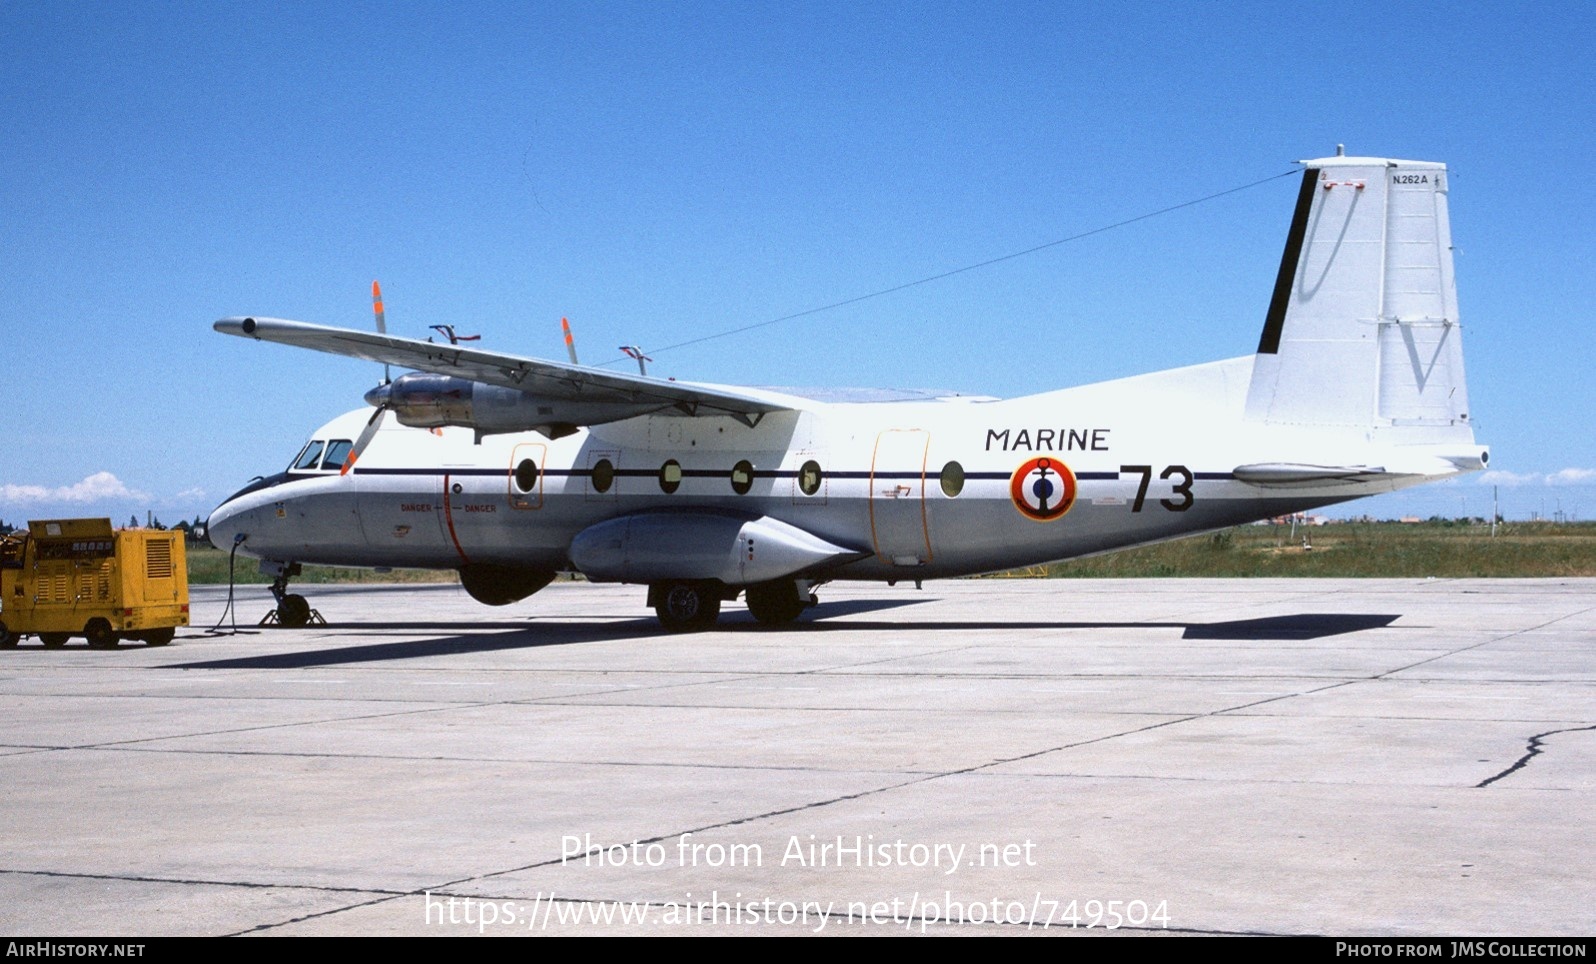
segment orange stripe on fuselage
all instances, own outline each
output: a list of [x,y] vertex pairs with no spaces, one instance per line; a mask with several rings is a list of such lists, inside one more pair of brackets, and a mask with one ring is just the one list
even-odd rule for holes
[[446,526],[451,541],[461,559],[463,564],[469,564],[469,559],[458,539],[452,519],[451,494],[450,476],[446,473],[443,477],[443,484],[442,503],[444,511]]

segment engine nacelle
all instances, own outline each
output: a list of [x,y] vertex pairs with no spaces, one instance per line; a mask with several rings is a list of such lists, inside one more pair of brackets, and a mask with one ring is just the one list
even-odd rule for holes
[[536,396],[514,389],[434,373],[408,373],[365,394],[366,403],[379,407],[385,404],[401,424],[414,428],[469,427],[479,436],[530,431],[537,431],[553,439],[573,433],[579,425],[601,424],[647,414],[666,406],[660,402],[575,402]]
[[489,564],[473,563],[460,568],[461,585],[473,599],[486,605],[503,606],[524,599],[545,587],[555,578],[556,572],[552,570]]
[[586,528],[571,542],[570,560],[590,580],[598,582],[654,582],[674,580],[716,580],[731,587],[776,580],[827,564],[859,559],[869,554],[842,548],[775,518],[762,516],[758,518],[697,512],[640,512],[608,520]]

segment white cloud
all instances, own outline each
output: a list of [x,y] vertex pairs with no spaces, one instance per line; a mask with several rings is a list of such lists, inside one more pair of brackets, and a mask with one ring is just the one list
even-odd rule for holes
[[1572,486],[1596,484],[1596,469],[1578,468],[1569,467],[1550,473],[1518,473],[1501,470],[1486,471],[1476,477],[1480,485],[1495,485],[1508,488],[1539,485],[1550,486]]
[[1554,485],[1579,485],[1596,483],[1596,469],[1572,468],[1565,468],[1547,476],[1547,484]]
[[1475,478],[1480,485],[1493,485],[1505,487],[1514,487],[1538,484],[1542,481],[1543,476],[1536,473],[1518,473],[1501,470],[1490,470],[1482,473]]
[[0,485],[0,503],[44,503],[51,502],[90,503],[113,499],[148,500],[149,496],[145,493],[129,488],[112,473],[101,470],[72,485],[51,488],[46,486],[8,484]]
[[204,499],[206,495],[205,489],[198,487],[193,487],[182,491],[173,496],[170,501],[175,502],[180,502]]

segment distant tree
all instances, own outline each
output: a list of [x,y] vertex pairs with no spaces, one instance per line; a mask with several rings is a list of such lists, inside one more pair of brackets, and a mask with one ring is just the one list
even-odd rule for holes
[[128,525],[129,528],[138,528],[139,524],[135,514],[131,515]]

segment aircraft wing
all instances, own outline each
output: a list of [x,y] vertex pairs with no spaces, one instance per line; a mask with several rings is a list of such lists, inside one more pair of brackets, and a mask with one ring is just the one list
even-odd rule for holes
[[616,403],[634,406],[657,402],[659,409],[674,408],[687,415],[729,415],[750,423],[767,413],[793,409],[786,398],[778,395],[664,380],[453,345],[281,319],[257,317],[232,317],[217,321],[213,327],[217,332],[296,346],[495,385],[542,398],[585,403]]

